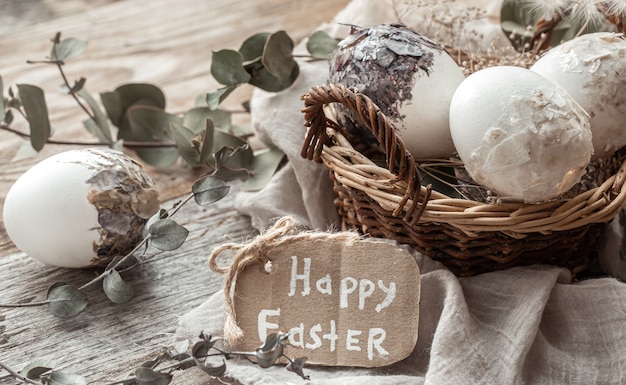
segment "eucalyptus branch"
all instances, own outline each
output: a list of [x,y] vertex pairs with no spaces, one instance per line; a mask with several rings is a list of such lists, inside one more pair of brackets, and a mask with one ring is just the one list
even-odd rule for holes
[[6,371],[13,377],[17,380],[29,384],[37,385],[41,385],[41,382],[36,381],[23,376],[12,369],[8,366],[2,362],[0,362],[0,368]]
[[[134,385],[146,383],[146,377],[150,378],[148,383],[169,384],[173,378],[172,372],[178,370],[185,370],[192,367],[197,367],[208,375],[218,379],[226,373],[226,363],[216,366],[205,363],[208,358],[221,356],[227,360],[233,356],[254,357],[261,368],[268,368],[274,365],[282,358],[288,361],[287,370],[292,371],[304,379],[310,379],[303,373],[303,368],[306,358],[291,359],[283,352],[287,342],[288,334],[280,332],[268,335],[263,346],[255,351],[226,351],[216,347],[215,343],[224,338],[214,338],[201,332],[199,341],[188,347],[189,353],[177,351],[175,355],[170,352],[164,353],[154,360],[146,362],[140,367],[136,369],[132,375],[120,380],[109,382],[105,385],[133,384]],[[17,380],[26,383],[36,385],[48,384],[49,377],[56,376],[54,383],[60,385],[87,384],[87,380],[78,374],[62,374],[51,368],[35,364],[31,364],[22,370],[23,375],[0,362],[0,369],[4,369]],[[172,360],[176,362],[159,367],[163,362]],[[33,378],[40,380],[36,382]]]
[[[109,270],[116,269],[122,266],[132,258],[137,251],[148,244],[152,237],[152,234],[148,233],[134,248],[123,257],[116,262],[108,266],[106,270],[102,273],[90,281],[86,283],[78,288],[79,290],[83,290],[92,285],[104,279]],[[168,210],[167,215],[160,215],[160,219],[164,219],[164,217],[171,217],[175,214],[186,204],[193,199],[195,194],[191,193],[182,201],[177,202],[172,209]]]
[[[118,276],[120,272],[128,270],[141,262],[135,255],[140,249],[151,245],[163,251],[172,251],[182,246],[188,236],[188,230],[171,219],[176,214],[193,199],[199,205],[208,205],[226,197],[230,187],[221,179],[216,176],[224,162],[246,147],[225,148],[216,154],[216,169],[211,173],[199,179],[193,184],[191,193],[184,199],[176,202],[169,210],[162,210],[146,222],[143,238],[124,256],[114,257],[104,271],[88,282],[78,287],[65,283],[54,284],[48,291],[48,300],[30,303],[0,304],[0,308],[32,307],[50,305],[50,310],[54,315],[62,317],[74,316],[82,311],[87,305],[87,299],[84,290],[97,283],[104,281],[103,287],[106,295],[112,302],[121,303],[129,301],[133,295],[132,288]],[[107,279],[113,279],[113,288],[111,292],[107,291]],[[115,278],[110,276],[115,273]],[[141,256],[145,256],[145,251]]]
[[[100,146],[104,144],[100,142],[84,142],[66,141],[62,141],[49,139],[46,143],[56,145],[65,145],[88,146]],[[0,122],[0,129],[14,134],[22,138],[26,139],[30,139],[31,135],[12,128],[4,122]]]
[[[173,208],[168,211],[167,216],[167,217],[171,217],[177,213],[181,208],[191,200],[194,198],[194,193],[191,193],[183,200],[176,203]],[[215,173],[213,173],[209,175],[211,176]]]
[[[122,143],[123,147],[131,149],[150,148],[176,148],[176,143],[160,142],[151,142],[129,141],[123,141]],[[87,142],[67,141],[48,139],[45,143],[53,145],[64,145],[87,146],[93,147],[96,146],[110,146],[109,144],[100,142]],[[14,134],[25,139],[30,139],[31,135],[20,131],[11,127],[4,122],[0,122],[0,129]]]
[[122,265],[126,262],[133,256],[135,252],[145,245],[149,240],[152,235],[149,234],[141,240],[131,251],[118,261],[112,265],[107,268],[107,270],[88,282],[79,287],[78,290],[82,291],[91,286],[103,280],[107,272],[111,269],[115,269]]
[[[293,56],[283,54],[293,49],[293,41],[283,30],[272,34],[254,35],[246,44],[256,60],[232,65],[243,57],[243,52],[226,50],[214,53],[211,63],[211,74],[224,87],[204,95],[203,103],[181,114],[173,114],[165,111],[165,96],[158,87],[145,83],[121,85],[111,92],[101,93],[99,103],[82,88],[87,80],[80,78],[72,86],[64,70],[65,62],[86,50],[86,42],[75,38],[61,39],[61,33],[54,35],[52,52],[48,60],[27,62],[56,65],[67,91],[89,118],[84,124],[86,129],[97,137],[99,141],[79,142],[53,139],[44,92],[41,88],[28,84],[17,84],[18,96],[9,88],[9,103],[3,104],[2,83],[0,78],[0,105],[3,109],[0,129],[29,140],[36,151],[40,151],[44,144],[88,146],[112,146],[116,144],[113,129],[117,130],[118,143],[127,148],[134,149],[143,161],[158,166],[167,166],[161,163],[163,158],[176,160],[182,158],[192,166],[208,168],[209,174],[194,183],[190,194],[167,211],[163,210],[149,221],[142,239],[125,256],[115,256],[102,273],[81,286],[76,287],[66,282],[55,283],[48,289],[46,301],[0,304],[0,307],[13,308],[49,305],[50,312],[57,317],[71,317],[83,311],[87,305],[86,289],[101,281],[106,295],[112,302],[122,303],[131,299],[133,295],[132,287],[122,280],[119,274],[137,265],[141,261],[133,255],[146,248],[141,256],[144,260],[149,245],[163,251],[174,251],[186,241],[188,230],[171,219],[192,199],[199,205],[206,205],[222,199],[229,191],[229,187],[221,177],[231,180],[252,176],[259,166],[268,171],[278,168],[284,154],[279,151],[268,151],[269,155],[256,162],[257,158],[246,142],[247,136],[235,136],[230,118],[232,114],[244,113],[248,110],[222,110],[217,108],[227,96],[240,85],[246,83],[270,92],[278,92],[290,86],[298,77],[297,65]],[[165,379],[170,375],[162,372],[197,366],[210,375],[218,378],[225,372],[225,364],[215,368],[202,361],[209,357],[255,356],[261,367],[265,368],[284,356],[302,377],[301,366],[304,361],[292,360],[282,354],[287,335],[270,335],[264,346],[255,352],[230,352],[214,347],[215,340],[203,334],[200,348],[192,349],[191,358],[188,354],[176,363],[158,369]],[[0,367],[20,382],[38,385],[53,383],[62,385],[88,382],[73,380],[81,376],[57,372],[49,368],[37,368],[25,376],[0,363]],[[27,121],[30,131],[26,133],[12,127],[13,109]],[[142,383],[141,374],[153,367],[142,367],[137,370],[132,378],[110,384]],[[254,186],[262,186],[272,174],[255,178]],[[318,57],[328,55],[317,50]],[[266,63],[272,63],[271,68],[265,68]]]
[[45,301],[22,303],[16,303],[10,304],[4,303],[0,303],[0,308],[16,308],[35,307],[47,305],[51,302],[49,300],[45,300]]
[[96,117],[78,97],[72,86],[71,86],[63,69],[64,62],[60,61],[56,61],[55,63],[63,80],[64,84],[67,88],[70,95],[71,95],[78,105],[90,118],[95,120]]

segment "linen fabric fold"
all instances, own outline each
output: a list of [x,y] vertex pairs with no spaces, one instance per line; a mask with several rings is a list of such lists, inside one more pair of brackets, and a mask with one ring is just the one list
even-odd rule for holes
[[[519,267],[460,279],[440,264],[411,249],[420,267],[422,283],[418,342],[412,354],[404,360],[388,367],[370,370],[355,368],[304,367],[310,378],[309,384],[546,384],[626,384],[626,284],[610,277],[573,282],[569,272],[560,268],[548,266]],[[289,215],[311,228],[323,231],[337,227],[338,218],[334,208],[332,186],[326,170],[320,165],[300,158],[300,149],[305,134],[300,96],[312,86],[326,82],[328,75],[327,62],[300,60],[301,74],[296,83],[287,90],[277,94],[255,91],[251,102],[253,127],[265,144],[280,147],[287,155],[289,162],[262,191],[238,195],[236,206],[243,213],[251,217],[253,225],[262,231],[277,218]],[[353,0],[332,23],[321,27],[337,36],[346,30],[344,23],[366,26],[395,20],[393,4],[408,2],[361,0]],[[223,292],[218,292],[204,304],[180,318],[177,337],[194,339],[202,330],[215,335],[221,334],[223,326]],[[303,383],[299,377],[280,366],[262,369],[246,360],[228,361],[227,376],[245,384]],[[483,24],[471,24],[480,31],[488,31],[492,42],[503,36],[493,9],[499,9],[500,2],[491,2]],[[461,1],[443,1],[454,12],[483,2]],[[471,44],[485,44],[484,33]],[[411,8],[404,12],[418,12]]]

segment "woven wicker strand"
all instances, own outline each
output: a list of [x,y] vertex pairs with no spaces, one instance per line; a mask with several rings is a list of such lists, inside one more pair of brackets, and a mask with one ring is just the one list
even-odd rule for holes
[[[342,102],[351,110],[359,116],[361,120],[374,135],[385,152],[389,172],[396,174],[399,179],[403,180],[406,184],[401,200],[393,212],[393,216],[399,216],[404,209],[404,219],[410,222],[417,222],[430,196],[430,188],[426,186],[426,191],[422,191],[420,178],[413,158],[406,149],[404,144],[396,134],[391,123],[371,100],[360,92],[355,92],[342,86],[332,86],[328,87],[319,87],[317,93],[309,93],[303,112],[308,127],[318,127],[308,131],[302,151],[302,157],[320,162],[324,146],[330,143],[328,134],[326,132],[326,125],[337,127],[336,123],[330,121],[325,117],[324,106],[334,102]],[[421,200],[417,199],[421,196]]]
[[[626,204],[626,162],[599,186],[581,193],[569,199],[555,200],[537,204],[509,203],[487,203],[451,197],[420,184],[418,165],[395,132],[394,126],[371,100],[357,90],[338,85],[323,85],[312,88],[304,97],[304,116],[308,131],[302,150],[302,157],[324,163],[333,181],[336,195],[335,203],[345,228],[355,229],[371,236],[388,238],[407,244],[447,265],[455,274],[464,276],[521,265],[548,263],[569,268],[574,273],[585,269],[594,251],[595,244],[607,222],[614,218]],[[338,123],[327,116],[327,107],[338,103],[353,111],[378,140],[386,162],[386,168],[378,165],[362,153],[363,144],[354,145],[349,139],[350,135]]]

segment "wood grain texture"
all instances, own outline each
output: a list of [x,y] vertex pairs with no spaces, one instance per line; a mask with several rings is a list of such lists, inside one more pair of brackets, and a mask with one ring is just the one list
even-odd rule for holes
[[[86,40],[90,43],[86,54],[67,63],[66,70],[70,80],[86,77],[88,90],[93,93],[112,90],[120,84],[132,82],[148,82],[160,86],[166,94],[169,112],[176,112],[191,108],[197,95],[216,89],[218,85],[209,75],[211,51],[224,48],[237,48],[246,37],[261,31],[286,30],[294,40],[299,40],[311,33],[316,26],[331,19],[349,1],[325,0],[310,1],[292,0],[243,1],[239,0],[101,0],[89,2],[84,0],[27,0],[31,4],[43,4],[41,14],[30,14],[11,21],[5,7],[0,13],[0,71],[5,87],[21,83],[35,84],[45,89],[56,140],[92,140],[80,123],[85,117],[70,98],[57,91],[61,79],[54,67],[40,64],[26,64],[27,59],[43,59],[49,52],[50,40],[56,32]],[[175,252],[157,252],[151,248],[149,260],[124,276],[134,285],[136,296],[129,304],[115,305],[107,301],[99,287],[88,288],[90,304],[81,315],[68,319],[55,318],[42,308],[0,309],[0,361],[18,369],[33,359],[47,357],[56,359],[60,370],[82,373],[94,384],[102,384],[123,378],[140,363],[153,357],[170,342],[178,317],[197,306],[221,287],[222,279],[207,268],[206,259],[213,248],[226,240],[242,241],[254,234],[249,221],[233,208],[233,199],[240,186],[235,182],[233,193],[216,204],[202,208],[190,203],[177,215],[178,221],[190,230],[189,240]],[[65,281],[80,285],[93,278],[97,272],[85,270],[75,271],[41,266],[18,251],[10,241],[0,221],[0,302],[43,300],[48,286],[58,281]],[[34,158],[11,162],[21,139],[7,132],[0,132],[0,210],[10,186],[29,167],[48,156],[70,148],[66,146],[47,146]],[[198,175],[185,165],[179,164],[166,169],[147,168],[159,187],[165,209],[178,201]],[[190,371],[174,377],[177,384],[208,384],[205,374]],[[236,92],[225,106],[235,109],[250,96],[250,89],[244,88]],[[14,383],[6,373],[0,370],[0,384]],[[3,7],[11,0],[0,0]],[[16,127],[25,129],[24,123],[19,123]]]

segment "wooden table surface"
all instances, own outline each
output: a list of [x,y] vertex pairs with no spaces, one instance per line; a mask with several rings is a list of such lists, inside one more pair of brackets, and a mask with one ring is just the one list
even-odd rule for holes
[[[302,39],[344,7],[348,0],[273,0],[253,1],[231,0],[22,0],[0,0],[0,73],[6,87],[20,83],[36,84],[45,90],[56,140],[87,140],[92,139],[82,127],[83,114],[69,97],[57,91],[61,80],[54,66],[26,64],[27,60],[43,59],[49,52],[50,40],[56,32],[88,41],[88,50],[81,56],[67,63],[66,70],[70,81],[85,76],[91,94],[112,90],[122,83],[147,82],[161,87],[167,96],[167,111],[181,111],[192,107],[196,96],[219,87],[210,75],[211,51],[225,48],[237,48],[245,38],[257,32],[285,30],[295,40]],[[198,306],[221,287],[222,279],[207,268],[206,260],[213,247],[228,240],[242,241],[254,233],[249,220],[233,208],[234,192],[217,204],[201,207],[186,204],[177,219],[190,230],[188,241],[175,252],[156,252],[145,264],[131,271],[128,279],[133,283],[136,295],[130,303],[118,306],[110,303],[98,287],[88,289],[89,305],[83,313],[70,319],[55,318],[44,308],[0,308],[0,362],[18,370],[33,360],[45,358],[54,359],[59,370],[83,374],[94,384],[103,384],[124,378],[141,363],[152,358],[170,343],[178,317]],[[43,300],[48,286],[61,280],[80,285],[95,277],[96,272],[45,267],[21,253],[10,241],[0,221],[0,303]],[[21,174],[38,161],[72,147],[48,145],[35,157],[13,162],[13,157],[22,139],[3,130],[0,134],[0,210],[10,186]],[[197,175],[187,166],[181,164],[165,169],[148,168],[159,189],[164,207],[168,208],[186,194]],[[175,376],[175,384],[209,383],[206,376],[183,373]],[[237,92],[226,104],[235,108],[250,95],[250,89]],[[6,371],[0,370],[0,384],[15,383]]]

